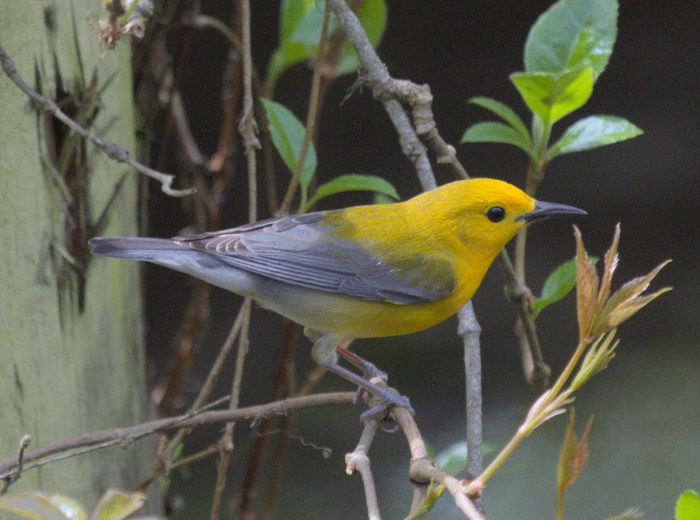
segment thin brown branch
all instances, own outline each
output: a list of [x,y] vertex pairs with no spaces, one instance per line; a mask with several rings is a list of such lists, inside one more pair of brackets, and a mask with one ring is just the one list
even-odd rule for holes
[[[264,462],[271,437],[268,433],[273,427],[274,418],[261,423],[256,431],[256,435],[249,459],[238,505],[237,518],[244,519],[255,518],[254,503],[253,498],[259,495],[258,488],[258,481],[265,466]],[[294,322],[284,319],[284,338],[282,348],[278,358],[277,366],[267,400],[272,401],[280,399],[293,393],[293,354],[299,341],[300,326]],[[272,466],[268,483],[265,487],[263,510],[259,517],[263,519],[272,517],[276,495],[281,480],[288,435],[283,435],[275,446]],[[290,418],[285,415],[277,419],[277,430],[288,431]]]
[[[286,433],[289,429],[290,417],[283,416],[279,418],[280,424],[280,430],[286,434],[281,436],[273,455],[273,462],[270,469],[271,476],[266,488],[263,500],[263,506],[259,518],[262,520],[269,520],[273,517],[276,498],[283,476],[282,474],[283,470],[289,437]],[[250,510],[245,512],[250,516],[240,516],[241,519],[252,518]]]
[[[437,153],[439,163],[447,163],[458,176],[468,179],[468,174],[456,157],[455,150],[440,137],[432,114],[432,95],[427,85],[419,86],[407,81],[393,79],[371,45],[358,19],[343,0],[329,0],[340,26],[355,49],[363,68],[363,79],[370,84],[375,95],[383,104],[399,134],[399,138],[403,151],[415,164],[418,176],[424,190],[433,189],[436,185],[425,147],[418,137],[423,138]],[[460,333],[465,337],[465,360],[469,360],[466,370],[479,370],[479,374],[470,374],[470,391],[467,396],[467,404],[473,428],[470,443],[480,443],[481,415],[481,404],[479,326],[470,303],[460,312]],[[414,460],[427,459],[427,451],[415,423],[409,413],[402,409],[396,409],[397,418],[404,429]],[[470,519],[482,517],[473,505],[464,495],[453,495],[457,504]],[[425,498],[427,487],[414,488],[413,508]],[[413,120],[415,131],[400,102],[404,102],[413,107]],[[473,460],[474,467],[482,465],[478,449]],[[472,511],[476,516],[467,513],[466,509]]]
[[174,341],[175,358],[167,372],[161,397],[158,403],[159,410],[163,416],[173,415],[178,408],[178,399],[184,385],[195,355],[198,350],[207,329],[210,315],[209,298],[212,286],[200,280],[195,280],[192,285],[192,292],[186,307],[185,315],[180,325]]
[[191,407],[191,411],[196,411],[200,409],[211,393],[223,367],[223,365],[231,349],[243,326],[244,314],[244,306],[242,305],[237,314],[237,315],[224,343],[220,349],[216,359],[197,397]]
[[[527,227],[520,232],[516,238],[515,255],[515,266],[516,278],[519,283],[525,284],[525,261],[526,257]],[[532,197],[534,197],[540,184],[544,178],[546,164],[536,162],[532,159],[528,165],[526,176],[526,181],[525,192]]]
[[215,444],[198,452],[178,460],[170,466],[170,471],[184,467],[204,459],[218,452],[219,448],[218,444]]
[[[243,76],[243,103],[241,119],[239,125],[239,130],[243,139],[245,149],[248,160],[248,167],[249,181],[254,181],[256,172],[255,150],[260,149],[260,143],[257,137],[257,124],[254,117],[253,72],[253,64],[251,50],[250,17],[250,7],[249,0],[241,0],[242,18],[242,34]],[[257,217],[257,204],[254,198],[257,192],[254,182],[249,185],[250,204],[249,209],[249,222],[254,222]]]
[[525,378],[529,385],[533,388],[540,390],[544,389],[548,384],[551,371],[548,365],[544,362],[539,341],[535,329],[535,325],[531,317],[528,306],[532,293],[526,285],[518,282],[516,273],[511,261],[505,249],[502,249],[498,257],[506,282],[504,290],[506,297],[515,305],[519,320],[515,328],[516,336],[520,344],[521,356]]
[[394,81],[389,75],[385,65],[379,58],[371,44],[358,18],[347,5],[344,0],[329,0],[329,4],[348,40],[354,47],[358,55],[363,71],[362,79],[370,85],[375,95],[383,105],[399,135],[399,141],[403,152],[414,164],[423,189],[427,191],[436,187],[436,183],[428,157],[426,148],[419,139],[411,122],[400,102],[387,94],[386,85]]
[[91,142],[101,150],[111,159],[121,163],[126,163],[137,171],[160,182],[162,191],[169,195],[179,197],[190,195],[195,192],[194,188],[182,190],[173,189],[172,185],[175,179],[173,175],[165,174],[150,168],[133,159],[128,151],[115,143],[105,141],[77,123],[63,112],[56,103],[40,94],[30,87],[19,74],[13,61],[0,44],[0,63],[4,71],[10,80],[33,101],[36,107],[52,115],[82,137]]
[[[218,519],[221,501],[226,484],[227,471],[233,447],[233,438],[235,422],[230,422],[226,424],[224,433],[219,442],[219,460],[217,466],[217,477],[210,515],[210,520]],[[229,410],[234,411],[238,408],[242,378],[244,370],[245,357],[248,349],[248,335],[250,320],[251,299],[246,298],[242,306],[242,321],[232,387],[231,397],[229,403]]]
[[170,98],[170,108],[172,117],[175,122],[178,137],[183,149],[185,156],[194,167],[200,168],[204,165],[205,160],[193,135],[191,129],[180,91],[175,89]]
[[[209,15],[200,14],[192,19],[193,26],[197,28],[214,28],[227,39],[231,47],[228,55],[227,76],[222,94],[223,104],[222,111],[223,115],[219,133],[219,137],[216,151],[212,156],[209,162],[209,170],[213,173],[220,174],[231,154],[231,147],[234,137],[235,122],[239,111],[240,90],[242,69],[242,44],[233,30],[222,21]],[[235,13],[239,13],[237,7]]]
[[318,112],[320,87],[322,75],[321,73],[324,63],[323,59],[327,37],[330,14],[330,7],[326,3],[320,37],[314,65],[314,69],[305,125],[305,132],[299,156],[291,179],[281,205],[277,213],[278,217],[288,215],[295,195],[300,182],[301,174],[303,169],[314,132]]
[[[543,390],[548,384],[551,373],[549,366],[545,364],[541,351],[541,347],[535,329],[535,325],[530,313],[529,304],[532,298],[532,294],[525,281],[526,248],[528,231],[525,227],[516,237],[514,275],[506,286],[506,293],[509,298],[516,306],[519,318],[515,328],[515,333],[520,344],[521,355],[525,377],[529,385],[538,390]],[[525,192],[533,198],[544,176],[544,164],[537,165],[531,162],[528,166]]]
[[317,366],[312,369],[307,375],[302,383],[296,391],[295,396],[303,396],[308,395],[313,388],[323,377],[327,372],[323,367]]
[[[249,222],[257,221],[257,177],[256,150],[261,148],[256,134],[257,126],[254,115],[253,78],[253,66],[251,50],[250,5],[249,0],[240,0],[242,54],[243,58],[243,103],[239,131],[242,137],[247,160],[248,180],[248,194]],[[227,471],[233,447],[233,438],[235,422],[228,422],[220,442],[219,462],[217,466],[217,478],[213,500],[210,513],[210,520],[218,520],[221,502],[226,483]],[[243,323],[239,340],[238,351],[232,384],[231,399],[229,405],[229,410],[234,411],[238,408],[241,384],[244,371],[245,356],[248,349],[248,340],[251,300],[246,298],[243,304]]]
[[211,16],[203,14],[199,14],[192,19],[192,25],[197,28],[205,28],[210,27],[220,32],[238,52],[242,53],[243,45],[233,30],[220,20]]
[[[97,446],[104,447],[119,445],[125,447],[144,437],[180,428],[189,429],[201,426],[246,421],[258,421],[277,415],[284,415],[303,410],[329,406],[352,405],[355,396],[355,392],[339,392],[291,398],[269,403],[232,410],[209,411],[194,415],[190,414],[157,420],[126,427],[98,431],[51,443],[37,449],[23,452],[24,471],[48,464],[47,458],[53,455],[62,454],[74,456],[74,450]],[[0,480],[16,475],[19,466],[17,457],[0,460]]]
[[[268,214],[272,214],[277,208],[277,201],[276,184],[274,176],[274,164],[273,147],[263,107],[259,97],[268,97],[271,93],[264,92],[259,80],[259,75],[254,67],[252,73],[253,86],[259,95],[255,100],[255,111],[258,119],[262,142],[263,158],[263,167],[264,171]],[[227,96],[227,102],[224,107],[224,120],[222,124],[217,150],[210,160],[209,169],[215,172],[223,167],[232,136],[228,122],[231,113],[235,113]],[[243,46],[238,36],[225,23],[211,16],[200,14],[192,18],[192,25],[197,28],[214,28],[227,38],[237,54],[243,55]]]
[[[207,377],[189,411],[188,414],[194,414],[199,413],[212,391],[214,386],[218,379],[224,364],[240,332],[243,322],[243,306],[241,306],[237,315],[224,343],[219,350],[217,357],[212,365]],[[169,442],[167,446],[157,458],[156,463],[150,475],[139,484],[138,489],[144,490],[157,478],[171,470],[170,461],[173,454],[189,431],[188,427],[182,427]]]

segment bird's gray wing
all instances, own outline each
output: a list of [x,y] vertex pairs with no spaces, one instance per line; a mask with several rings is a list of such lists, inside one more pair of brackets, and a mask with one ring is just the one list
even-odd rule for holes
[[370,301],[392,302],[398,304],[412,304],[428,302],[448,295],[455,286],[452,266],[445,260],[427,259],[415,257],[405,258],[405,263],[428,261],[432,263],[419,271],[425,275],[417,278],[415,271],[398,270],[353,242],[339,238],[321,223],[324,213],[318,212],[263,221],[219,232],[175,238],[175,242],[212,255],[224,263],[275,280],[302,287]]

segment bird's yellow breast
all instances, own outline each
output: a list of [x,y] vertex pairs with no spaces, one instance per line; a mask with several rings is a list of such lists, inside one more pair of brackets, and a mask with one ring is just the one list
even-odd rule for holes
[[[361,300],[338,295],[315,293],[298,306],[292,319],[318,330],[353,338],[389,336],[407,334],[428,328],[450,317],[473,296],[495,256],[505,243],[521,226],[515,226],[505,238],[494,241],[480,239],[479,233],[470,233],[468,217],[460,217],[459,212],[465,202],[456,197],[453,185],[451,190],[439,189],[402,203],[379,206],[362,206],[327,212],[322,222],[332,230],[333,236],[359,245],[371,253],[380,261],[390,266],[395,274],[408,280],[414,285],[428,289],[449,288],[449,293],[444,297],[423,303],[404,305],[394,303]],[[481,221],[477,220],[471,225],[476,226]]]

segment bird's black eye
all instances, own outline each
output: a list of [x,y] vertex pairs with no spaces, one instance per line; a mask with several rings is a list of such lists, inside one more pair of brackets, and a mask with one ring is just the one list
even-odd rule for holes
[[505,217],[505,213],[506,215],[505,209],[499,206],[495,206],[488,209],[486,213],[487,218],[492,222],[496,223],[502,221]]

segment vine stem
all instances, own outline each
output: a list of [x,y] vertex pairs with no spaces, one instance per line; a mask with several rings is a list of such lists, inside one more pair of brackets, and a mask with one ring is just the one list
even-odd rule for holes
[[[243,61],[243,103],[239,131],[243,140],[246,156],[248,175],[248,198],[249,222],[255,222],[257,218],[257,173],[256,150],[261,148],[260,142],[256,134],[257,126],[254,116],[253,79],[253,65],[251,47],[250,4],[249,0],[240,0],[241,26],[241,37]],[[233,450],[233,438],[235,426],[235,422],[230,422],[226,426],[220,441],[219,462],[217,466],[217,477],[210,515],[210,520],[218,519],[231,454]],[[229,406],[229,410],[233,411],[238,408],[240,392],[244,370],[245,358],[248,348],[251,300],[246,298],[243,304],[243,321],[239,341]]]

